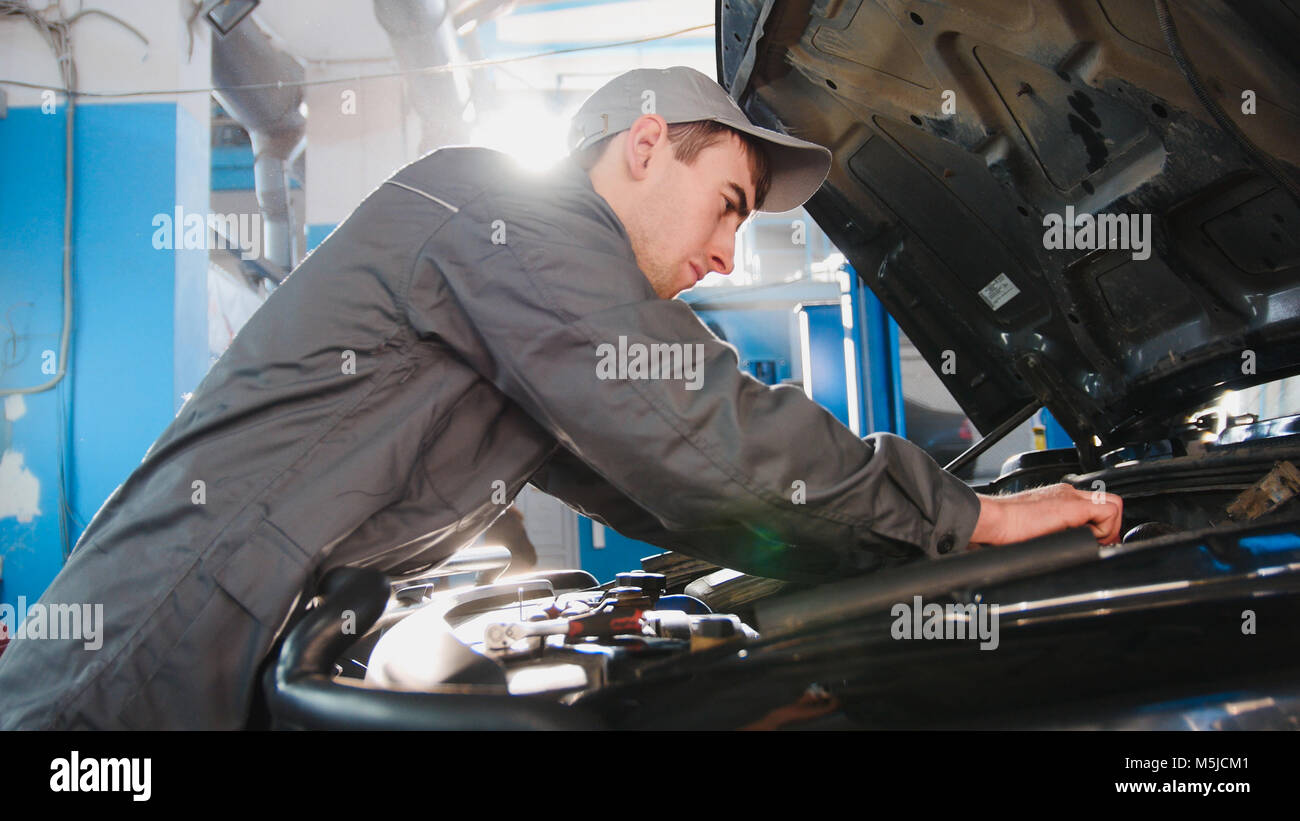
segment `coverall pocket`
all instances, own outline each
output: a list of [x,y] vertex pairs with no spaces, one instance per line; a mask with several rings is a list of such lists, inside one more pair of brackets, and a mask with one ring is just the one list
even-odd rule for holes
[[306,579],[309,559],[293,540],[268,521],[263,521],[223,556],[210,557],[181,581],[169,597],[165,616],[159,614],[145,644],[135,654],[135,667],[123,669],[120,686],[134,691],[125,704],[118,719],[128,729],[232,729],[242,726],[249,709],[259,666]]
[[274,630],[279,627],[306,579],[309,557],[299,546],[270,521],[262,521],[244,543],[233,550],[223,564],[213,571],[212,576],[219,586],[264,626]]

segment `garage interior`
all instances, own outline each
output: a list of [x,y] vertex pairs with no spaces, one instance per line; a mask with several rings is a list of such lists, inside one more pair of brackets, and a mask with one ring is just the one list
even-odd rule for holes
[[[67,106],[55,54],[35,26],[16,16],[1,18],[0,74],[50,88],[4,86],[3,173],[5,345],[0,390],[5,392],[4,467],[0,474],[0,587],[5,602],[36,598],[59,568],[90,517],[131,470],[244,322],[281,280],[386,176],[437,146],[469,143],[497,148],[540,167],[561,157],[567,118],[603,81],[632,68],[681,63],[712,75],[715,61],[710,6],[688,0],[565,2],[358,3],[345,0],[269,0],[252,7],[224,36],[205,14],[148,13],[126,0],[96,5],[113,16],[87,15],[72,26],[79,96],[73,114],[72,311],[65,317],[62,286]],[[686,298],[740,350],[743,367],[769,384],[801,384],[806,342],[798,336],[798,307],[808,306],[814,325],[838,336],[844,261],[803,208],[788,213],[758,215],[741,232],[734,274],[713,274]],[[816,397],[864,435],[877,429],[908,433],[950,460],[973,440],[970,424],[941,383],[865,289],[857,288],[853,305],[876,338],[847,363],[859,385],[847,385],[839,338],[817,348],[818,363],[832,375]],[[529,488],[517,502],[543,568],[582,567],[603,578],[657,549],[621,536]],[[261,220],[266,240],[246,249],[208,227],[208,214]],[[1033,421],[981,458],[973,477],[994,475],[1007,455],[1034,447]],[[65,318],[70,320],[66,371],[58,357]],[[38,394],[9,391],[50,382],[51,366],[58,381]],[[205,219],[202,240],[184,221],[192,214]],[[474,67],[435,73],[419,69],[451,63]],[[260,84],[266,87],[222,93],[211,88]],[[1060,429],[1041,419],[1054,447]]]
[[[252,315],[377,186],[399,169],[444,146],[477,145],[505,152],[530,169],[543,170],[565,156],[568,121],[591,92],[629,69],[684,65],[716,78],[720,69],[718,7],[702,0],[253,0],[93,0],[78,11],[51,0],[0,2],[0,399],[0,603],[19,610],[47,590],[96,513],[140,462]],[[748,219],[737,236],[734,273],[712,273],[680,298],[715,335],[735,348],[740,368],[765,385],[795,385],[859,436],[888,431],[909,438],[944,467],[994,429],[977,427],[936,369],[866,282],[878,271],[858,271],[809,210],[802,208]],[[607,584],[665,548],[619,534],[531,486],[514,502],[541,571],[580,570]],[[903,37],[946,22],[950,3],[820,0],[785,4],[820,22],[827,65],[847,56],[852,28],[880,19],[883,33],[871,56],[923,70]],[[1233,426],[1300,413],[1300,375],[1225,391],[1185,415],[1209,441]],[[997,481],[1010,461],[1026,453],[1101,446],[1101,439],[1078,443],[1046,407],[1038,407],[956,472],[972,487]],[[1270,226],[1266,280],[1300,263],[1293,228]],[[857,63],[836,76],[845,88],[875,88],[882,71]],[[1013,30],[1015,21],[995,3],[966,3],[971,15]],[[936,119],[898,144],[919,153],[932,137],[949,138]],[[1259,479],[1255,474],[1214,486],[1215,493],[1236,495]],[[1020,72],[1022,64],[989,56],[990,74]],[[1081,157],[1048,169],[1075,172],[1091,195]],[[811,58],[799,67],[806,79],[824,66]],[[907,117],[878,128],[902,134]],[[1031,90],[1007,109],[1036,104]],[[489,534],[480,534],[471,547],[493,547]],[[1039,89],[1057,75],[1040,66]],[[485,581],[468,561],[463,578]],[[773,3],[735,3],[765,13]],[[828,76],[819,92],[841,91]],[[1095,57],[1073,53],[1074,66]],[[979,150],[997,153],[990,137]]]

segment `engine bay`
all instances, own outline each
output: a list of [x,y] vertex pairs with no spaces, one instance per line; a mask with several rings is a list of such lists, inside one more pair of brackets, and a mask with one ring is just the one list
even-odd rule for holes
[[[1208,647],[1233,660],[1220,673],[1267,670],[1289,640],[1279,634],[1244,645],[1213,625],[1238,621],[1243,607],[1286,621],[1300,592],[1300,541],[1294,536],[1300,482],[1300,441],[1290,435],[1132,458],[1109,458],[1098,471],[1082,472],[1074,451],[1035,451],[1008,461],[1000,478],[975,490],[993,494],[1062,481],[1083,490],[1116,493],[1126,500],[1122,543],[1100,547],[1084,527],[1016,545],[973,551],[814,586],[758,577],[671,552],[653,555],[604,584],[584,570],[548,570],[503,577],[511,559],[508,549],[492,546],[467,547],[439,566],[402,578],[377,576],[369,594],[374,611],[357,636],[339,636],[329,613],[320,616],[318,638],[303,641],[304,653],[329,657],[329,687],[417,699],[493,698],[484,717],[471,719],[462,701],[444,709],[438,700],[394,716],[442,716],[438,721],[479,721],[469,726],[500,726],[502,704],[600,715],[628,726],[687,726],[706,717],[720,726],[766,726],[840,705],[839,720],[856,727],[944,720],[934,706],[950,696],[928,680],[938,659],[889,633],[891,604],[917,596],[958,608],[1000,601],[1003,614],[1002,651],[996,664],[964,646],[944,646],[945,663],[991,681],[979,699],[1014,725],[1015,689],[993,684],[1007,675],[997,664],[1027,664],[1016,687],[1032,689],[1064,677],[1075,683],[1058,697],[1112,690],[1120,677],[1153,686],[1167,670],[1180,669],[1179,687],[1205,684],[1185,672]],[[1159,665],[1120,663],[1134,642],[1166,658]],[[1055,652],[1062,631],[1080,631],[1081,655],[1064,657]],[[351,707],[335,709],[341,727],[367,711]],[[1140,709],[1116,721],[1154,720]],[[967,714],[973,705],[953,699],[950,710]],[[328,635],[331,651],[309,650]],[[1089,652],[1094,658],[1086,672],[1077,667]]]
[[363,667],[366,685],[398,690],[432,691],[445,684],[470,684],[515,695],[573,695],[636,676],[638,670],[668,658],[722,646],[743,647],[758,634],[735,615],[713,612],[702,600],[682,593],[668,594],[665,575],[637,570],[619,574],[613,584],[597,585],[594,578],[580,570],[528,574],[497,583],[444,590],[430,590],[377,639],[367,661],[352,659],[354,667]]

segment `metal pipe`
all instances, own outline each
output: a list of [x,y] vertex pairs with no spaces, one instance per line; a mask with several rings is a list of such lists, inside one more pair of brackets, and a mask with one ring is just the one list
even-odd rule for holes
[[374,0],[375,17],[388,34],[402,70],[419,72],[406,75],[407,103],[416,111],[421,123],[420,155],[442,146],[467,142],[469,133],[464,117],[470,98],[468,81],[463,70],[434,72],[418,70],[463,62],[452,13],[445,0]]
[[[293,221],[289,197],[289,177],[293,164],[305,148],[306,124],[300,108],[303,101],[301,85],[277,85],[282,82],[301,83],[305,75],[303,67],[295,58],[276,47],[268,36],[250,18],[223,37],[214,41],[212,53],[212,75],[218,100],[228,113],[249,132],[254,154],[254,183],[263,223],[265,259],[282,269],[281,277],[293,269],[302,251]],[[237,88],[260,84],[278,84],[267,88]]]
[[994,429],[989,435],[982,438],[967,449],[944,467],[946,471],[955,473],[977,458],[1034,414],[1041,406],[1040,402],[1034,401],[1025,406]]

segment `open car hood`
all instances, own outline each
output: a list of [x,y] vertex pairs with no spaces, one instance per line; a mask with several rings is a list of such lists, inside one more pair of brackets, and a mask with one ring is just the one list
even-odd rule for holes
[[[985,433],[1032,404],[1045,405],[1083,448],[1159,439],[1218,393],[1300,372],[1300,209],[1295,198],[1208,114],[1166,43],[1153,2],[1146,0],[966,0],[952,3],[887,0],[718,0],[718,77],[755,122],[831,147],[835,157],[827,182],[805,206],[880,299],[977,426]],[[1172,18],[1190,67],[1251,142],[1293,179],[1300,162],[1300,80],[1294,44],[1300,40],[1300,6],[1290,0],[1231,2],[1173,2]],[[1135,229],[1125,247],[1096,248],[1098,215],[1108,215],[1106,230],[1120,240],[1118,216]],[[1051,215],[1061,222],[1056,238],[1049,235]]]

